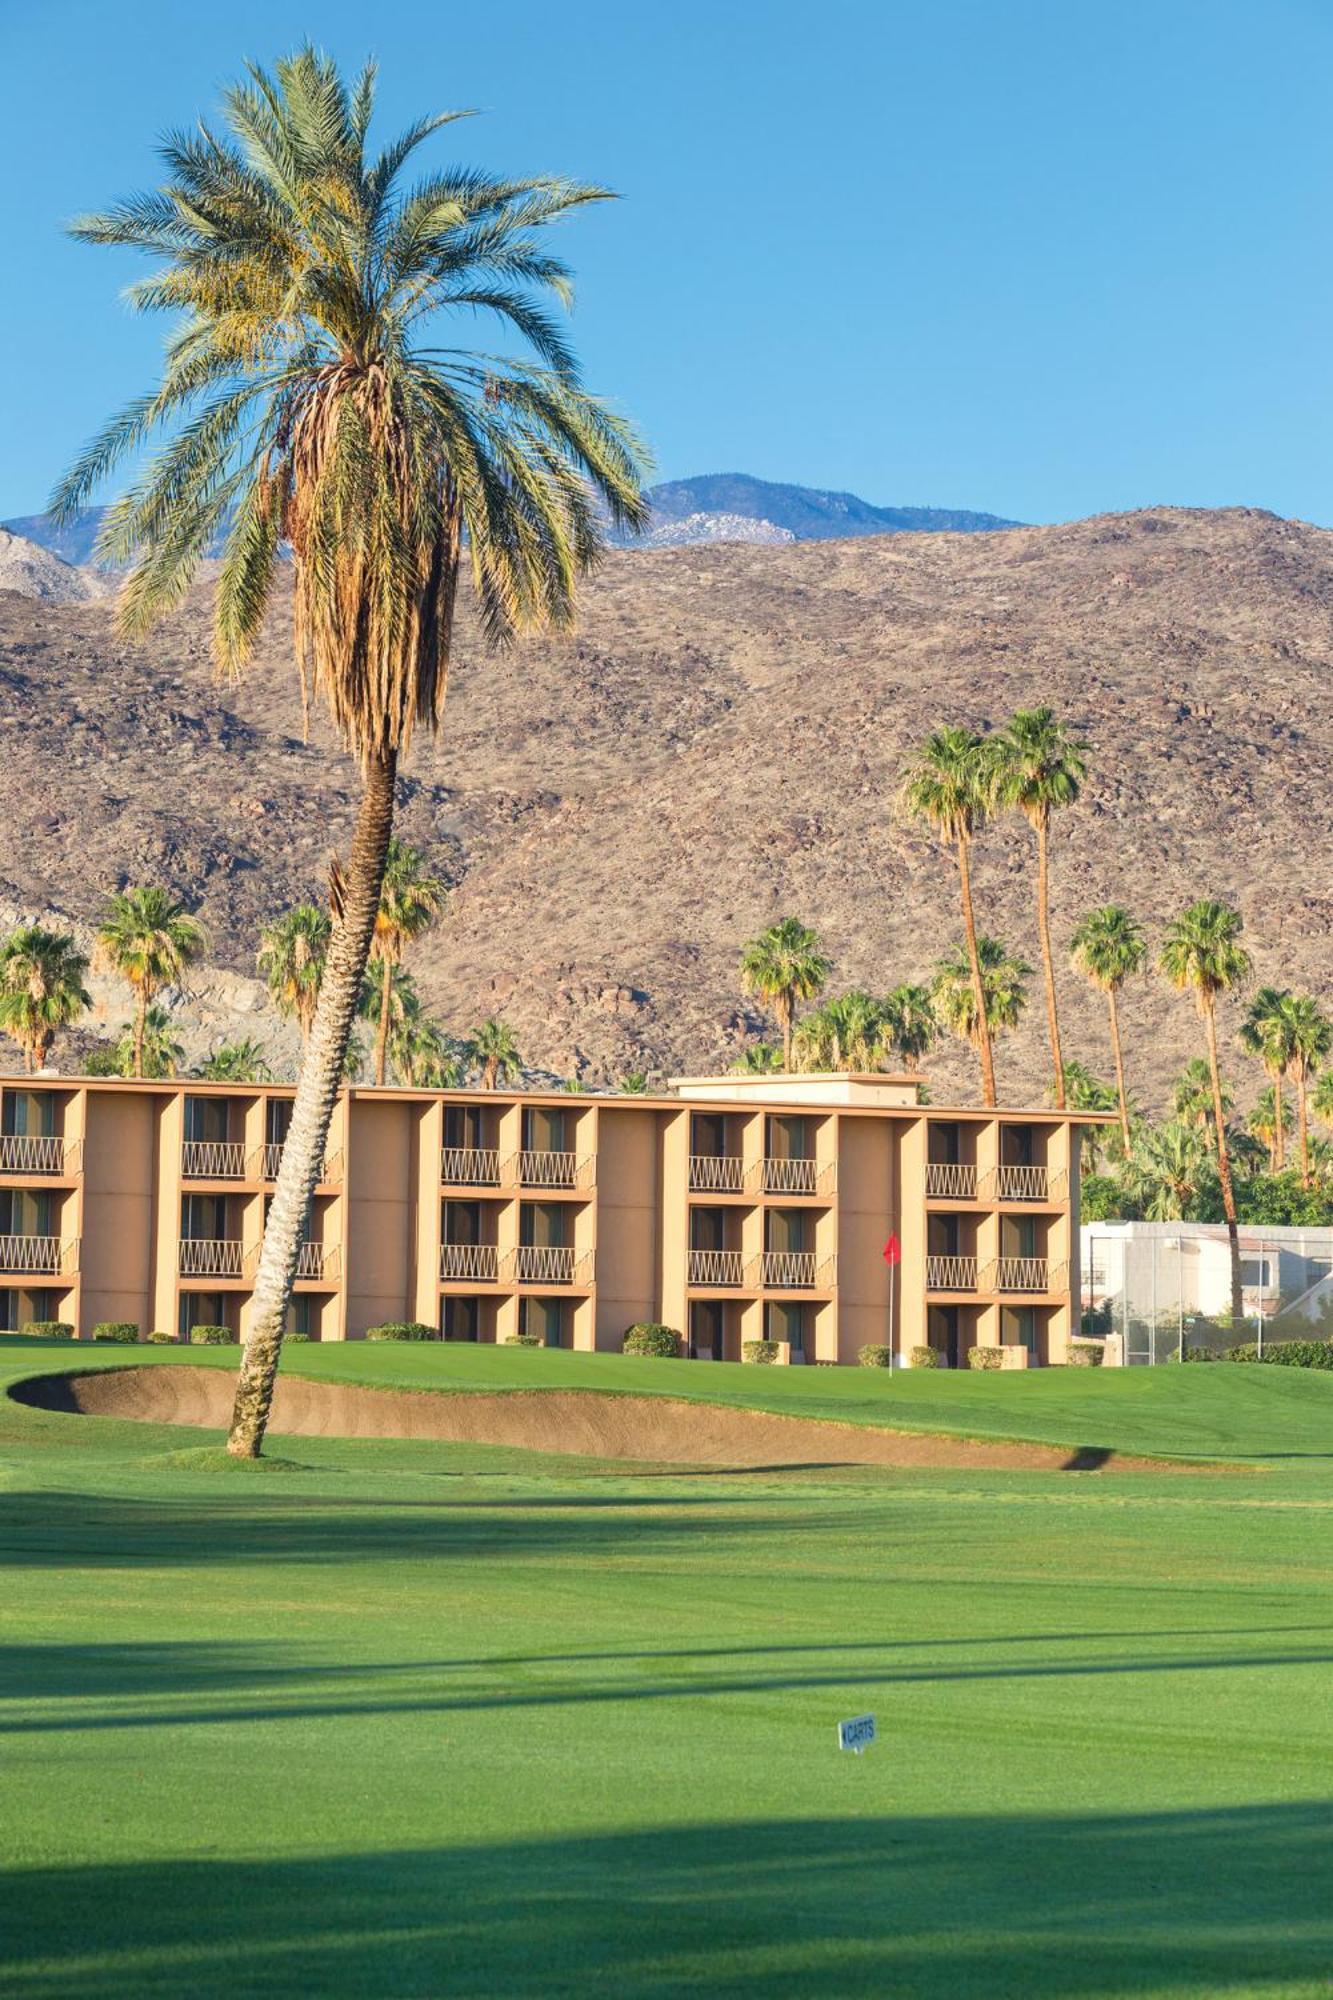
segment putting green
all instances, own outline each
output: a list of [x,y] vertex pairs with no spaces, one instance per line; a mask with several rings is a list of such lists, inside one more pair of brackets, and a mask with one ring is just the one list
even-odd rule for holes
[[[3,1559],[0,1990],[52,2000],[239,1995],[679,1996],[1326,1995],[1333,1972],[1333,1554],[1333,1382],[1291,1370],[1238,1368],[887,1378],[868,1371],[762,1371],[511,1350],[293,1348],[286,1367],[323,1379],[397,1388],[626,1390],[911,1430],[1233,1464],[1107,1480],[1028,1469],[673,1470],[418,1439],[281,1438],[259,1466],[226,1463],[204,1432],[0,1405]],[[44,1368],[235,1364],[226,1352],[77,1350],[2,1344],[0,1385]],[[881,1739],[863,1759],[837,1752],[836,1721],[869,1708]]]

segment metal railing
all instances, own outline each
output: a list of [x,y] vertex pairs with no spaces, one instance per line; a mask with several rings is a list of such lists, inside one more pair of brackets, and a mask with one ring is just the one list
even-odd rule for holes
[[766,1288],[780,1289],[830,1287],[834,1281],[833,1259],[828,1259],[822,1268],[818,1267],[816,1253],[805,1251],[764,1251],[760,1260],[762,1285]]
[[244,1250],[240,1239],[183,1239],[179,1247],[179,1275],[194,1277],[240,1277],[243,1273]]
[[764,1192],[807,1195],[832,1193],[836,1188],[836,1165],[832,1162],[821,1162],[811,1159],[786,1159],[768,1158],[760,1163],[760,1186]]
[[976,1256],[949,1255],[931,1255],[927,1257],[926,1284],[929,1290],[963,1291],[972,1292],[978,1287],[978,1261]]
[[336,1281],[340,1272],[340,1248],[336,1245],[326,1246],[320,1243],[305,1241],[299,1245],[296,1278],[324,1281]]
[[1057,1288],[1065,1269],[1065,1265],[1054,1265],[1044,1257],[1003,1256],[993,1261],[988,1268],[986,1289],[1000,1293],[1021,1292],[1046,1292]]
[[926,1168],[926,1198],[973,1200],[977,1198],[978,1170],[976,1164],[928,1162]]
[[59,1174],[63,1170],[76,1171],[77,1143],[67,1144],[60,1136],[7,1134],[0,1136],[0,1172],[27,1174]]
[[243,1179],[245,1175],[245,1149],[242,1142],[203,1142],[186,1140],[182,1146],[181,1172],[184,1177],[202,1179]]
[[500,1158],[498,1149],[454,1147],[444,1147],[441,1161],[441,1179],[444,1184],[459,1186],[497,1186],[500,1182]]
[[737,1250],[715,1249],[691,1249],[688,1254],[687,1281],[691,1286],[736,1287],[754,1284],[757,1274],[754,1268],[755,1260],[751,1259],[748,1274],[743,1253]]
[[999,1201],[1044,1202],[1049,1198],[1049,1176],[1045,1166],[1001,1164],[990,1171],[986,1177],[987,1199]]
[[[277,1181],[284,1147],[282,1142],[267,1142],[251,1155],[247,1165],[247,1177],[254,1180]],[[336,1182],[341,1179],[342,1155],[340,1151],[324,1157],[318,1178],[320,1184]]]
[[77,1241],[62,1243],[60,1237],[52,1235],[16,1236],[0,1236],[0,1271],[11,1274],[57,1275],[77,1267]]
[[592,1260],[590,1255],[577,1253],[572,1246],[524,1245],[507,1252],[505,1260],[505,1275],[511,1282],[542,1284],[586,1284],[590,1282]]
[[505,1162],[504,1179],[525,1187],[560,1189],[585,1188],[593,1186],[595,1171],[595,1156],[580,1156],[574,1153],[537,1150],[522,1150]]
[[496,1282],[499,1275],[499,1253],[496,1246],[475,1244],[446,1244],[441,1245],[440,1260],[440,1279],[447,1281]]
[[744,1160],[739,1156],[727,1155],[691,1156],[689,1163],[689,1186],[692,1191],[711,1192],[743,1192],[745,1180]]

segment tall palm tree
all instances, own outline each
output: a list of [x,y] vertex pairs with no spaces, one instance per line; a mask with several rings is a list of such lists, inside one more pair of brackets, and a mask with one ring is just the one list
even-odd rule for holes
[[[136,307],[180,313],[159,388],[123,411],[89,447],[53,499],[58,517],[70,517],[126,455],[137,461],[131,488],[107,513],[100,554],[132,565],[120,596],[121,628],[136,634],[179,599],[201,557],[221,539],[214,617],[215,651],[225,671],[242,669],[276,590],[292,587],[301,686],[323,698],[364,779],[342,921],[334,931],[260,1257],[228,1448],[247,1458],[262,1448],[305,1217],[322,1159],[379,904],[399,764],[416,728],[440,722],[460,561],[469,561],[483,634],[495,644],[533,628],[571,626],[578,582],[604,547],[604,525],[642,525],[644,456],[624,422],[582,388],[572,353],[544,300],[568,301],[569,271],[547,246],[546,226],[607,191],[551,178],[514,179],[453,167],[405,184],[408,159],[456,113],[418,119],[377,157],[367,147],[376,84],[372,68],[349,85],[329,59],[307,46],[266,72],[254,67],[225,95],[225,132],[202,127],[165,141],[159,188],[74,226],[83,241],[146,250],[159,267],[129,294]],[[534,359],[468,351],[441,323],[469,324],[479,310],[517,334]],[[165,430],[169,439],[157,458],[138,459],[146,439]]]
[[1130,1120],[1118,1010],[1118,995],[1128,980],[1144,972],[1149,954],[1141,926],[1123,906],[1112,904],[1090,910],[1081,920],[1071,939],[1071,956],[1090,983],[1106,994],[1117,1089],[1122,1148],[1127,1154],[1130,1144]]
[[1248,1131],[1267,1147],[1269,1172],[1280,1172],[1279,1144],[1291,1125],[1291,1117],[1275,1083],[1261,1093],[1247,1121]]
[[894,988],[883,1000],[881,1040],[885,1050],[900,1059],[906,1072],[915,1073],[937,1037],[938,1025],[928,987],[905,983]]
[[514,1032],[508,1025],[492,1017],[473,1029],[465,1046],[467,1063],[480,1071],[481,1088],[494,1091],[500,1083],[516,1080],[522,1073],[522,1061]]
[[863,990],[857,989],[831,999],[802,1018],[792,1037],[792,1054],[799,1068],[807,1071],[852,1069],[866,1071],[878,1067],[884,1023],[881,1004]]
[[985,819],[994,801],[995,759],[988,741],[963,727],[945,727],[931,734],[904,775],[899,804],[906,813],[928,824],[942,842],[952,846],[957,860],[965,941],[973,990],[972,1016],[975,1020],[984,1105],[994,1108],[996,1101],[992,1048],[971,889],[970,850],[975,832]]
[[1310,995],[1289,994],[1284,997],[1281,1014],[1289,1050],[1288,1073],[1293,1077],[1296,1089],[1298,1145],[1302,1185],[1308,1188],[1311,1183],[1308,1118],[1308,1088],[1310,1080],[1333,1047],[1333,1027]]
[[796,1005],[816,998],[826,982],[832,966],[821,950],[817,934],[796,919],[788,916],[765,930],[744,947],[739,965],[744,989],[771,1007],[782,1034],[783,1070],[790,1070]]
[[50,931],[35,923],[18,926],[0,947],[0,1028],[22,1048],[29,1073],[44,1067],[57,1033],[73,1024],[91,1003],[83,981],[89,964],[69,935]]
[[223,1043],[214,1048],[193,1073],[201,1079],[240,1082],[267,1082],[272,1080],[272,1073],[264,1046],[249,1036],[235,1042]]
[[1191,991],[1205,1029],[1218,1171],[1231,1255],[1231,1303],[1233,1323],[1243,1316],[1238,1225],[1227,1138],[1218,1052],[1216,1010],[1218,997],[1241,987],[1250,975],[1251,958],[1239,941],[1243,926],[1239,913],[1218,901],[1199,899],[1169,924],[1160,956],[1161,972],[1178,991]]
[[1283,989],[1264,985],[1253,994],[1237,1038],[1246,1052],[1257,1057],[1271,1081],[1275,1102],[1273,1129],[1273,1166],[1276,1171],[1282,1170],[1285,1162],[1285,1131],[1287,1122],[1282,1101],[1282,1087],[1294,1054],[1286,1005],[1291,996]]
[[[980,1055],[984,1047],[988,1052],[1000,1034],[1016,1027],[1027,1001],[1026,981],[1032,968],[998,941],[982,935],[975,942],[975,956],[964,946],[937,963],[931,987],[932,1000],[940,1025],[959,1038],[970,1042]],[[983,1011],[977,1012],[974,967],[980,968]],[[991,1085],[993,1104],[993,1069]]]
[[[394,969],[400,966],[405,946],[429,928],[438,913],[445,893],[443,883],[426,872],[424,860],[419,852],[393,835],[388,844],[378,907],[369,953],[370,961],[380,966],[378,1011],[377,1026],[375,1045],[375,1083],[385,1084],[393,1003],[392,992]],[[341,920],[347,880],[340,863],[335,861],[330,877],[335,919]]]
[[1016,711],[995,741],[997,802],[1022,812],[1035,833],[1037,848],[1037,922],[1042,959],[1053,1073],[1053,1095],[1056,1108],[1064,1109],[1064,1072],[1049,918],[1049,835],[1052,813],[1077,801],[1087,772],[1086,743],[1074,737],[1048,706]]
[[332,928],[329,914],[309,901],[292,907],[263,930],[256,962],[277,1009],[284,1018],[295,1018],[304,1048],[308,1044],[315,1015]]
[[118,974],[130,986],[135,1002],[131,1075],[139,1079],[146,1075],[144,1046],[148,1028],[148,1013],[155,996],[163,987],[180,983],[188,966],[204,951],[208,937],[203,925],[167,889],[153,885],[133,887],[114,894],[96,934],[96,958],[101,966]]

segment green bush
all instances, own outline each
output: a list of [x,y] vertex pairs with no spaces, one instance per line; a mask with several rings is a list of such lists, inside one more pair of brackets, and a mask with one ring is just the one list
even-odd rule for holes
[[295,1343],[309,1343],[313,1337],[307,1332],[294,1330],[284,1334],[284,1345]]
[[73,1341],[76,1330],[72,1323],[57,1321],[29,1321],[22,1326],[21,1331],[27,1337],[44,1341]]
[[910,1351],[910,1364],[913,1369],[928,1369],[939,1368],[944,1365],[941,1353],[929,1345],[915,1345]]
[[1301,1339],[1289,1341],[1273,1342],[1265,1341],[1261,1354],[1256,1343],[1248,1343],[1231,1350],[1228,1358],[1233,1361],[1281,1365],[1324,1371],[1333,1370],[1333,1341]]
[[92,1341],[120,1344],[136,1344],[139,1337],[139,1328],[136,1323],[122,1322],[103,1322],[95,1325],[92,1331]]
[[365,1340],[374,1342],[429,1341],[436,1340],[440,1337],[438,1329],[421,1322],[388,1322],[366,1329]]
[[1068,1351],[1068,1366],[1097,1367],[1103,1365],[1104,1351],[1102,1343],[1075,1339],[1070,1341]]
[[967,1361],[969,1369],[981,1371],[999,1370],[1003,1364],[1002,1348],[991,1345],[974,1345],[967,1350]]
[[893,1350],[888,1344],[868,1343],[859,1347],[857,1356],[858,1366],[889,1369],[893,1364]]
[[234,1345],[235,1337],[228,1327],[202,1324],[193,1326],[189,1330],[189,1343],[201,1345]]
[[779,1349],[778,1343],[764,1339],[744,1341],[742,1347],[742,1358],[745,1363],[760,1364],[774,1364],[777,1360]]
[[1113,1311],[1109,1300],[1098,1305],[1085,1309],[1081,1316],[1081,1331],[1084,1336],[1091,1338],[1104,1338],[1113,1331]]
[[627,1330],[623,1342],[623,1352],[628,1355],[649,1356],[664,1358],[678,1358],[682,1350],[682,1340],[679,1331],[661,1323],[638,1321]]
[[145,1337],[149,1344],[178,1344],[176,1336],[168,1332],[160,1330],[152,1330]]
[[508,1336],[504,1344],[517,1345],[528,1348],[543,1348],[546,1344],[544,1337],[540,1334],[521,1332],[513,1335]]

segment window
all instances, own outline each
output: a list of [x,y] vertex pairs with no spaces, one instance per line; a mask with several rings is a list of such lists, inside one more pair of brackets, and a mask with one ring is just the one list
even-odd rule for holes
[[50,1290],[36,1290],[19,1287],[0,1287],[0,1332],[20,1332],[28,1322],[50,1321],[56,1319],[55,1296]]
[[520,1332],[525,1335],[537,1335],[547,1347],[557,1347],[569,1345],[569,1302],[561,1299],[526,1296],[520,1300]]
[[0,1136],[53,1136],[55,1129],[55,1101],[53,1093],[45,1091],[5,1090],[0,1095]]
[[520,1211],[520,1244],[525,1247],[565,1247],[570,1243],[569,1220],[569,1209],[563,1204],[556,1202],[523,1202]]
[[0,1236],[27,1237],[48,1237],[53,1234],[52,1198],[49,1192],[20,1189],[0,1189]]
[[445,1341],[463,1341],[476,1342],[480,1336],[480,1301],[477,1297],[448,1296],[442,1302],[441,1333]]
[[181,1238],[185,1241],[222,1241],[228,1238],[226,1197],[222,1195],[192,1194],[182,1195],[181,1214]]
[[308,1294],[294,1295],[289,1305],[285,1323],[285,1332],[290,1334],[294,1333],[313,1338],[317,1330],[312,1324],[312,1300]]
[[570,1116],[561,1107],[527,1107],[523,1113],[523,1150],[530,1152],[564,1152],[570,1150],[567,1140]]
[[765,1249],[775,1253],[799,1253],[808,1249],[811,1232],[811,1219],[807,1211],[770,1208],[765,1213]]
[[294,1101],[289,1099],[269,1097],[266,1102],[265,1121],[265,1136],[267,1144],[280,1147],[284,1145],[289,1131]]
[[725,1248],[725,1211],[719,1208],[693,1206],[690,1211],[690,1248],[700,1251],[719,1251]]
[[224,1295],[198,1292],[184,1292],[180,1295],[178,1311],[178,1332],[181,1338],[188,1340],[190,1330],[197,1325],[230,1325],[227,1300]]
[[694,1359],[720,1360],[724,1358],[724,1308],[721,1301],[695,1301],[690,1304],[689,1319],[689,1354]]
[[448,1149],[479,1150],[484,1147],[482,1116],[482,1107],[474,1104],[446,1106],[444,1117],[444,1144]]
[[781,1116],[769,1114],[766,1121],[766,1156],[772,1160],[807,1159],[812,1157],[809,1142],[809,1120],[799,1116]]
[[960,1159],[960,1137],[958,1123],[931,1121],[928,1131],[928,1158],[931,1163],[957,1165]]
[[184,1108],[184,1138],[189,1143],[225,1143],[229,1136],[229,1104],[227,1099],[219,1097],[186,1096]]
[[726,1115],[694,1113],[691,1120],[691,1153],[697,1157],[719,1158],[726,1156]]
[[473,1246],[481,1243],[481,1208],[479,1203],[455,1200],[445,1200],[444,1208],[442,1241],[448,1245]]
[[788,1342],[793,1354],[805,1353],[809,1313],[805,1304],[795,1302],[768,1301],[764,1309],[764,1336],[767,1340]]

